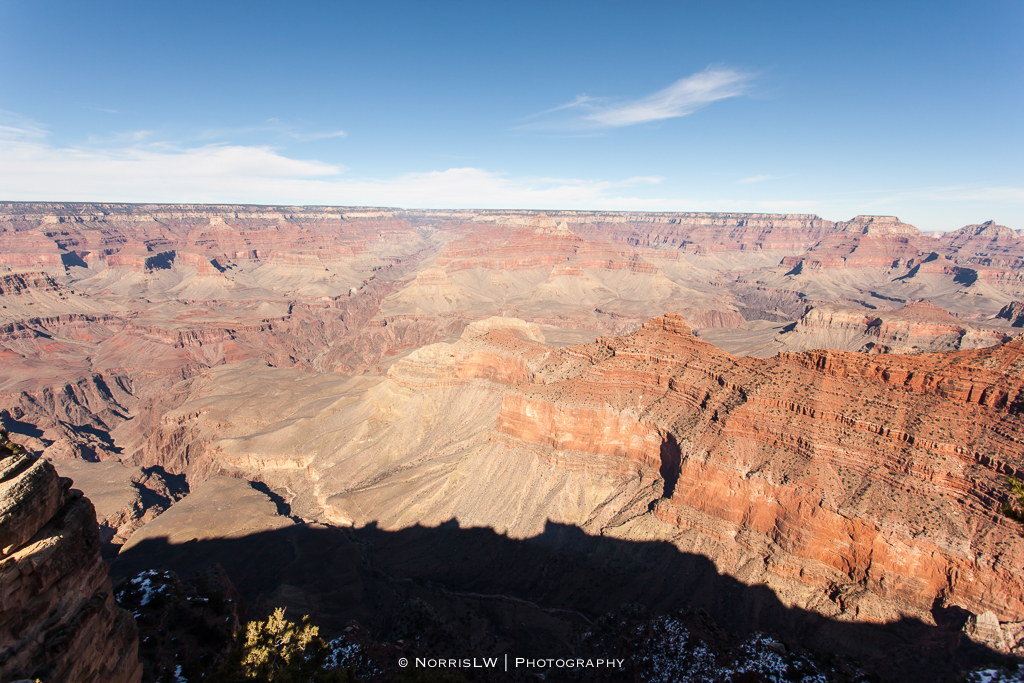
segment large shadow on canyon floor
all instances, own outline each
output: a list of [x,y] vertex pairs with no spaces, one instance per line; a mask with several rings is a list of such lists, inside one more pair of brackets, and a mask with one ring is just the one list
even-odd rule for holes
[[308,613],[326,636],[339,633],[352,618],[367,626],[379,640],[416,639],[414,614],[428,610],[431,620],[444,622],[456,651],[434,655],[462,656],[503,654],[536,657],[568,655],[594,618],[628,604],[640,604],[656,615],[682,608],[706,610],[721,628],[739,637],[758,629],[826,657],[830,654],[851,658],[880,681],[949,681],[957,670],[1007,660],[960,635],[966,612],[936,609],[936,627],[911,618],[883,625],[834,621],[801,609],[787,608],[768,586],[749,586],[719,573],[706,557],[681,552],[667,542],[631,542],[586,535],[576,527],[549,523],[542,534],[526,540],[513,540],[486,528],[461,528],[454,520],[435,528],[418,526],[391,532],[370,526],[359,529],[341,529],[305,524],[238,537],[171,545],[161,538],[146,540],[120,554],[112,566],[116,578],[150,568],[171,569],[183,577],[217,562],[223,566],[256,615],[272,606],[287,605],[291,619]]

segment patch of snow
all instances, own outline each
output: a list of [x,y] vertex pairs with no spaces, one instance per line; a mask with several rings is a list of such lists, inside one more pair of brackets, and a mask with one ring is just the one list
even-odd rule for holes
[[1024,683],[1024,672],[1019,671],[1011,672],[1001,669],[985,669],[972,672],[965,678],[970,683]]
[[329,669],[342,668],[353,668],[359,677],[370,678],[383,674],[364,653],[361,645],[347,642],[343,636],[327,643],[329,653],[325,661],[325,668]]

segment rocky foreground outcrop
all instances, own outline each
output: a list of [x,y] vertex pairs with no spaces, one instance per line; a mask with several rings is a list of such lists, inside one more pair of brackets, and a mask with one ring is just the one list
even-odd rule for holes
[[114,602],[107,564],[100,558],[100,537],[93,506],[79,491],[70,489],[71,479],[60,478],[50,462],[32,457],[7,443],[5,434],[0,447],[0,680],[39,679],[48,683],[138,683],[143,672],[137,658],[138,638],[134,618]]

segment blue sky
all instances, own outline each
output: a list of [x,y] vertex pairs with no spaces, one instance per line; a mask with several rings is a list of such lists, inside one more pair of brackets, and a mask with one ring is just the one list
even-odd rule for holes
[[990,219],[1020,230],[1024,225],[1024,2],[774,3],[478,2],[72,2],[0,0],[0,200],[235,202],[479,208],[809,212],[840,221],[859,213],[894,214],[924,230],[949,229]]

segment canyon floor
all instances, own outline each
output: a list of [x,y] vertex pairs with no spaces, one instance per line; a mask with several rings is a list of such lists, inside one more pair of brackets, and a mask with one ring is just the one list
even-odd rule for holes
[[954,680],[970,667],[1012,663],[1024,650],[1024,536],[1000,511],[1009,491],[1004,480],[1024,470],[1024,235],[989,221],[937,236],[882,215],[835,222],[811,215],[398,210],[381,208],[0,203],[0,424],[13,441],[48,460],[95,504],[102,550],[117,580],[149,569],[172,570],[183,578],[219,563],[255,615],[283,606],[339,635],[353,619],[380,641],[415,640],[418,623],[445,634],[443,654],[558,656],[574,652],[605,614],[636,604],[653,615],[698,609],[737,639],[756,631],[772,633],[791,651],[821,653],[880,680]]

